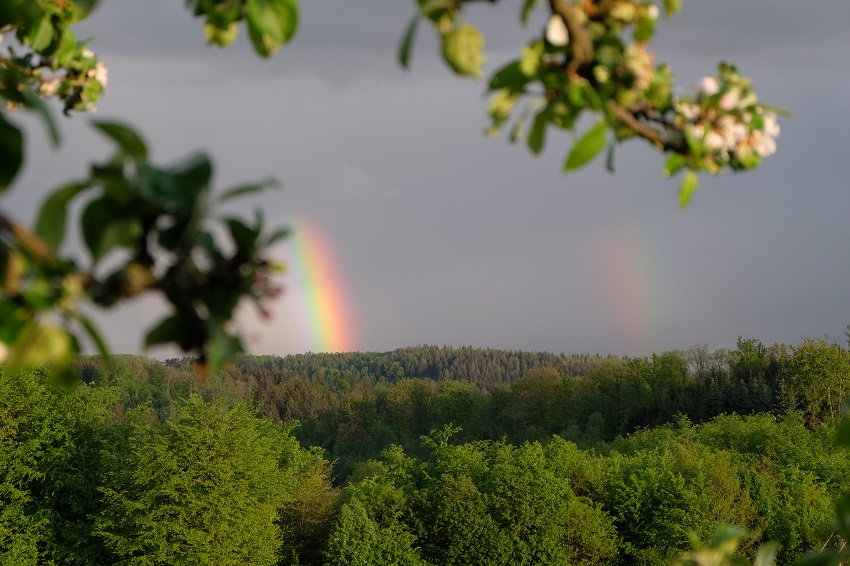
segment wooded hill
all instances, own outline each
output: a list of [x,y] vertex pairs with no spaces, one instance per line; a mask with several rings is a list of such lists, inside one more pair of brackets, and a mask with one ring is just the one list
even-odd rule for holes
[[[707,541],[719,523],[737,524],[750,532],[739,551],[752,559],[761,540],[781,543],[778,564],[790,564],[809,549],[821,547],[830,535],[834,499],[850,484],[850,455],[833,443],[842,400],[850,395],[850,357],[846,348],[826,339],[807,339],[796,345],[764,347],[758,340],[739,339],[736,350],[710,352],[705,348],[667,352],[642,359],[423,346],[384,353],[310,354],[284,357],[244,356],[226,369],[201,380],[189,359],[160,361],[134,356],[79,359],[80,384],[52,386],[46,369],[0,371],[0,564],[420,564],[424,565],[517,564],[667,564],[691,546],[690,535]],[[826,548],[839,548],[845,535],[835,531]]]

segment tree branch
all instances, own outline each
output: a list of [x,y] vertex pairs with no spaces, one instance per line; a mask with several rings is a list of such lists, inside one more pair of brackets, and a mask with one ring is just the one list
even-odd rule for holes
[[[630,111],[620,106],[614,100],[609,100],[605,103],[607,108],[615,118],[631,129],[639,136],[647,140],[661,150],[671,150],[684,154],[688,150],[684,137],[677,135],[674,139],[669,135],[670,127],[665,127],[663,132],[653,128],[641,121]],[[675,133],[679,134],[679,130],[674,130]]]
[[575,72],[580,65],[593,62],[595,56],[591,38],[587,29],[579,20],[578,12],[579,8],[569,0],[550,0],[550,7],[552,12],[560,16],[563,20],[567,28],[569,35],[569,43],[572,55],[572,59],[568,66],[568,71]]
[[0,230],[4,230],[20,243],[21,247],[41,261],[51,261],[55,259],[54,253],[50,246],[39,237],[0,210]]

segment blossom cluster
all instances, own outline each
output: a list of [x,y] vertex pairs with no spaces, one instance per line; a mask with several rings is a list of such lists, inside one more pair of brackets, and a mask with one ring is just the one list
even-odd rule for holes
[[757,165],[761,158],[771,155],[776,151],[776,138],[781,134],[776,113],[765,109],[758,101],[747,80],[741,77],[735,68],[726,64],[721,64],[718,76],[706,76],[699,83],[695,96],[674,99],[673,104],[676,115],[675,122],[686,130],[692,140],[699,142],[701,152],[714,161],[712,169],[727,163],[735,169],[746,169]]
[[[108,85],[108,68],[93,51],[72,39],[71,46],[61,53],[53,53],[47,54],[16,49],[10,45],[7,55],[0,54],[0,66],[15,70],[15,75],[20,83],[17,88],[22,90],[25,86],[36,92],[40,98],[58,97],[63,103],[67,114],[70,110],[85,111],[96,111],[95,105]],[[11,111],[19,109],[22,104],[18,101],[6,100],[5,109]],[[30,47],[25,41],[20,45],[24,48]]]

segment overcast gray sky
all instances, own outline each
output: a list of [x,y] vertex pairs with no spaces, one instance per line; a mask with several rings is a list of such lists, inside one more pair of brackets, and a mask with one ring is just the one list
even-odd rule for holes
[[[97,116],[126,119],[140,128],[163,163],[201,148],[215,156],[218,188],[274,175],[285,188],[256,202],[274,222],[305,224],[327,242],[349,312],[350,346],[363,351],[424,344],[637,355],[694,345],[733,346],[738,334],[782,343],[825,334],[839,339],[849,319],[850,243],[848,163],[850,76],[850,3],[845,0],[687,0],[679,16],[658,26],[657,59],[669,61],[685,89],[725,59],[733,61],[754,84],[762,100],[790,109],[794,118],[782,120],[777,153],[755,172],[706,178],[687,212],[677,208],[677,183],[661,179],[662,157],[638,141],[619,148],[616,175],[607,174],[601,161],[566,177],[559,171],[571,138],[550,135],[545,153],[535,160],[524,147],[481,135],[487,123],[483,83],[455,77],[439,61],[431,30],[420,28],[410,73],[397,68],[394,49],[413,10],[413,2],[368,0],[302,0],[302,25],[294,42],[267,61],[253,55],[244,36],[227,51],[205,47],[198,22],[175,0],[104,0],[84,29],[110,70],[110,84]],[[65,142],[58,153],[48,150],[39,127],[29,128],[27,170],[7,205],[27,219],[48,187],[84,174],[87,162],[103,158],[108,149],[79,116],[61,121]],[[254,352],[283,354],[322,349],[306,313],[307,291],[291,270],[275,321],[265,326],[244,316]],[[489,71],[511,58],[546,21],[541,9],[528,30],[518,26],[518,3],[505,1],[471,8],[468,17],[486,31]],[[138,352],[143,331],[163,313],[157,303],[143,302],[104,319],[112,346],[119,352]],[[292,243],[277,252],[292,258]]]

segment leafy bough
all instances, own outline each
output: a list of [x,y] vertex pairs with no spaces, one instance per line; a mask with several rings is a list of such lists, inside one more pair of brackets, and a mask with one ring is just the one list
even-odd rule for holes
[[[574,131],[585,113],[596,115],[596,122],[580,135],[563,162],[564,172],[582,168],[608,148],[607,168],[613,172],[615,145],[639,137],[669,156],[662,171],[665,178],[684,172],[679,198],[682,208],[686,207],[698,185],[697,173],[752,170],[776,150],[775,138],[779,135],[777,116],[785,111],[760,102],[750,83],[731,63],[719,63],[716,74],[704,77],[695,93],[677,94],[671,69],[665,64],[655,64],[655,55],[649,48],[661,10],[654,2],[629,0],[549,0],[550,16],[544,30],[522,48],[521,56],[498,69],[489,80],[491,135],[499,134],[510,122],[508,137],[513,143],[524,137],[530,151],[537,156],[544,148],[548,128]],[[430,21],[440,38],[444,60],[458,74],[482,78],[484,61],[484,36],[463,18],[463,5],[474,0],[417,0],[418,10],[401,40],[399,62],[408,67],[419,20]],[[525,26],[538,0],[524,0],[519,18]],[[680,9],[681,0],[663,0],[663,10],[669,19]]]

